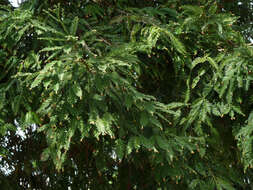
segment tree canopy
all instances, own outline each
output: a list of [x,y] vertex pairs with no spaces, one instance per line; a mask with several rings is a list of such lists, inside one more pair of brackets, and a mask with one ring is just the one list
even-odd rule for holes
[[247,40],[253,40],[253,16],[253,0],[242,0],[244,1],[238,0],[220,0],[219,3],[219,7],[221,11],[226,12],[230,12],[239,17],[237,21],[238,29],[239,31],[243,33]]
[[[61,0],[28,0],[15,9],[5,1],[0,1],[0,182],[2,189],[51,189],[55,190],[66,189],[128,189],[198,189],[217,190],[250,189],[253,182],[253,135],[253,90],[252,86],[253,74],[253,47],[248,43],[247,34],[242,35],[238,26],[243,23],[238,16],[230,13],[228,7],[221,7],[220,1],[194,0],[91,0],[82,1]],[[26,134],[20,135],[20,128]]]

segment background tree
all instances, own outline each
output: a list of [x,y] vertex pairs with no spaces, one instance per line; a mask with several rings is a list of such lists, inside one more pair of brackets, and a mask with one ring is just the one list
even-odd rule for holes
[[[224,10],[220,10],[217,2],[202,0],[181,1],[177,0],[140,1],[124,0],[89,1],[29,0],[14,10],[3,2],[0,6],[0,103],[1,167],[0,184],[5,189],[171,189],[249,189],[252,184],[252,164],[253,159],[252,144],[253,119],[252,111],[252,71],[253,49],[247,44],[235,25],[237,18]],[[25,137],[20,136],[17,132],[20,127],[25,133]]]
[[219,2],[219,6],[221,11],[229,12],[229,11],[239,17],[237,21],[238,25],[238,30],[242,32],[246,37],[247,41],[251,39],[252,42],[253,38],[252,34],[253,32],[253,22],[252,24],[253,16],[253,1],[251,0],[243,0],[245,1],[237,0],[220,0]]

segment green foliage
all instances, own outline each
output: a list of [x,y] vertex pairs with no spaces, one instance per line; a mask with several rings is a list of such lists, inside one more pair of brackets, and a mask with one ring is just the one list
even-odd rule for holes
[[234,28],[242,32],[248,41],[252,40],[253,38],[252,33],[253,31],[253,27],[251,22],[253,19],[253,10],[252,12],[253,5],[253,1],[251,0],[243,0],[245,1],[237,0],[233,1],[219,0],[218,7],[221,11],[228,12],[230,11],[231,12],[240,18],[237,21],[237,26],[233,26],[236,27]]
[[[31,0],[23,3],[19,8],[13,9],[5,3],[1,3],[0,14],[0,124],[0,168],[0,184],[9,189],[109,189],[241,189],[249,188],[252,184],[253,155],[252,150],[252,103],[252,73],[253,49],[234,28],[237,18],[226,12],[220,12],[218,5],[207,1],[146,1],[111,0],[89,1],[49,1]],[[25,131],[25,137],[20,137],[20,129]]]

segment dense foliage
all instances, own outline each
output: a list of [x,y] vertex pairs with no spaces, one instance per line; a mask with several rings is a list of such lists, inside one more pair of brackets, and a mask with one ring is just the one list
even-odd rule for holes
[[[94,1],[48,0],[28,0],[15,10],[3,0],[0,9],[0,184],[2,189],[69,189],[143,189],[206,189],[215,190],[250,189],[253,182],[253,135],[253,90],[252,86],[253,74],[253,49],[238,31],[236,23],[238,18],[220,8],[216,1],[198,0],[137,0],[98,0]],[[25,132],[25,136],[20,136],[19,127]]]
[[248,41],[249,39],[253,40],[253,0],[219,0],[218,2],[220,11],[226,12],[230,12],[239,17],[237,21],[237,29],[243,33],[243,34],[246,38]]

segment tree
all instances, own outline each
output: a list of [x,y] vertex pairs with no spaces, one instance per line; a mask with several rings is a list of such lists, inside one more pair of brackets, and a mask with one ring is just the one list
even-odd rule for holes
[[[227,12],[221,12],[217,3],[204,0],[172,0],[140,1],[122,0],[71,1],[61,0],[28,0],[15,10],[3,3],[0,9],[0,104],[1,170],[0,181],[1,187],[11,189],[153,189],[249,189],[252,184],[253,161],[252,142],[253,120],[252,75],[253,49],[236,29],[237,18]],[[17,132],[20,127],[25,133],[25,137],[21,137]]]
[[229,12],[227,11],[229,11],[238,16],[238,30],[242,32],[246,37],[246,39],[250,40],[250,38],[252,42],[253,36],[252,37],[253,29],[252,25],[253,15],[253,1],[251,0],[243,0],[245,1],[237,0],[220,0],[219,3],[219,7],[221,11]]

